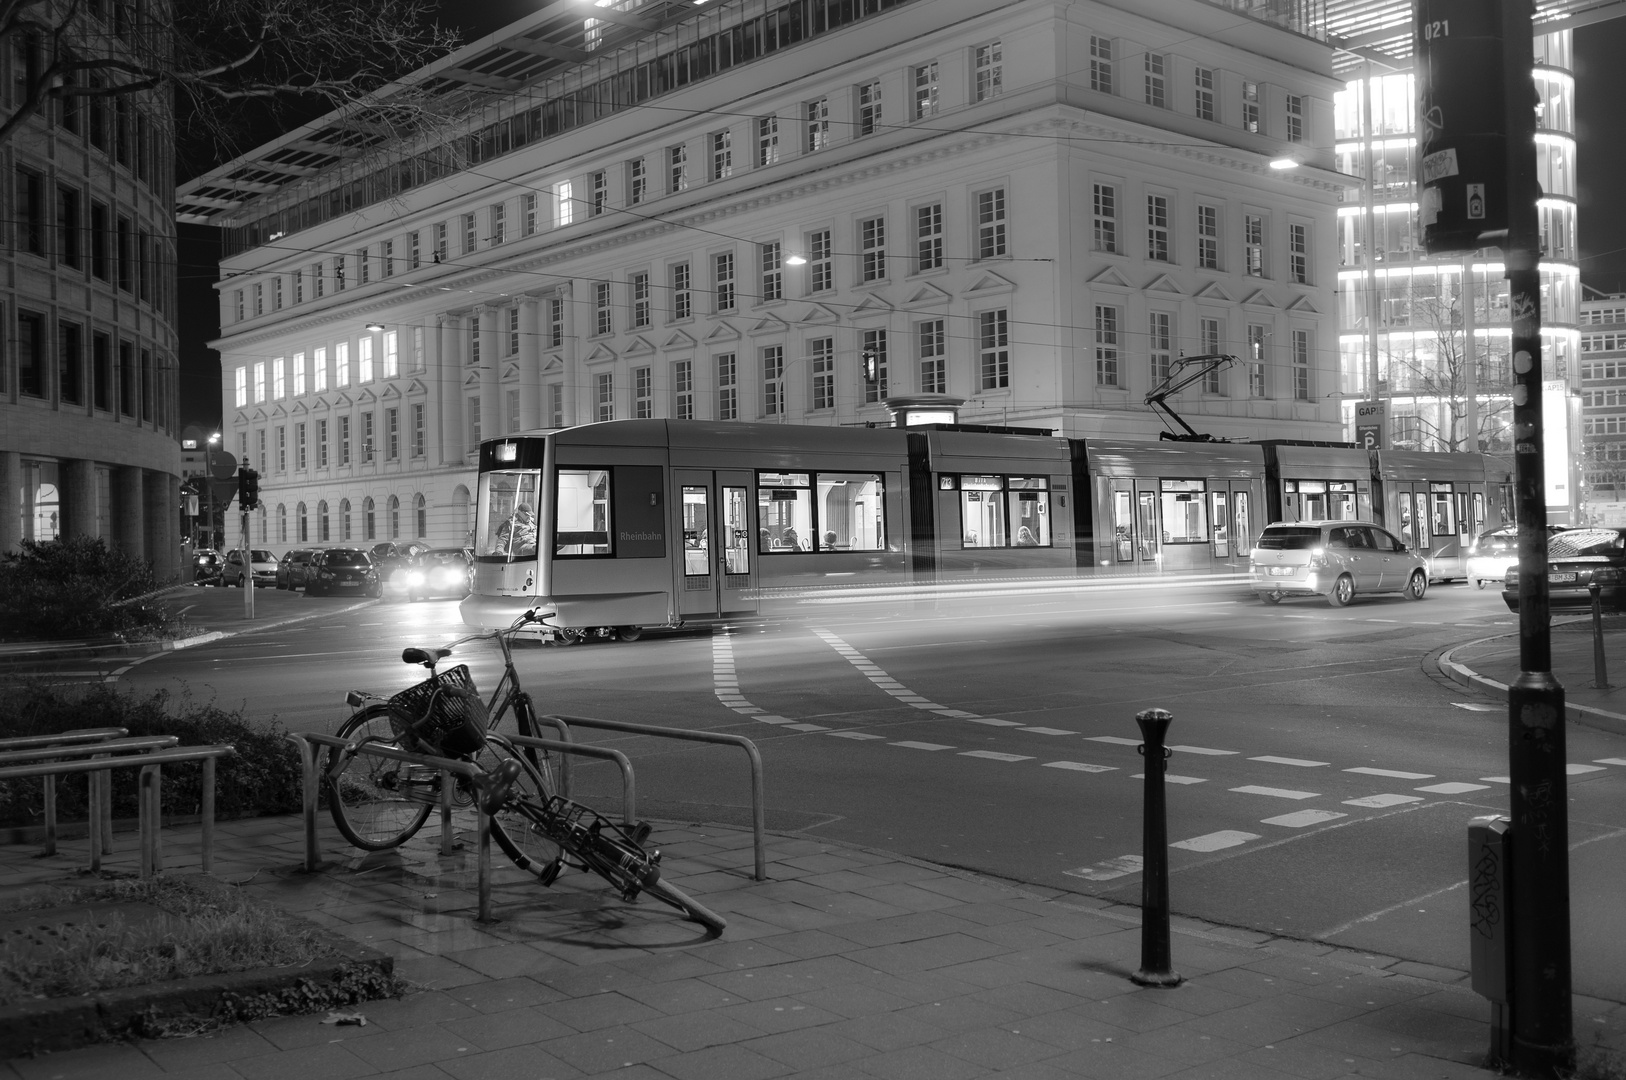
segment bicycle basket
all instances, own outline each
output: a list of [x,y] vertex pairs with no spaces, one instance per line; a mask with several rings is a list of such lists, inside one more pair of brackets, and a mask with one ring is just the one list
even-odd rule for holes
[[389,716],[396,738],[405,749],[452,757],[471,755],[484,746],[488,719],[486,708],[477,693],[466,665],[459,665],[389,698]]

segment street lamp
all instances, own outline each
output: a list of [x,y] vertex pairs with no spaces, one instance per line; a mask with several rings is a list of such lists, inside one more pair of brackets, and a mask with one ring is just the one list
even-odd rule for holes
[[213,451],[221,440],[221,433],[215,432],[207,437],[206,446],[205,490],[207,494],[208,516],[208,534],[206,547],[217,550],[216,537],[216,520],[214,492]]

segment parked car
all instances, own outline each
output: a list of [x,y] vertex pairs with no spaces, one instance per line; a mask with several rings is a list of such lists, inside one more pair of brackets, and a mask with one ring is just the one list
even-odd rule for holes
[[473,566],[469,552],[459,548],[437,548],[422,552],[412,560],[407,573],[407,596],[409,601],[438,596],[465,597],[472,588]]
[[219,585],[221,580],[222,559],[219,552],[212,549],[196,549],[192,555],[193,582],[202,585]]
[[382,595],[381,579],[368,552],[353,548],[330,548],[317,552],[309,565],[309,579],[306,585],[306,596],[342,594],[363,595],[376,598]]
[[[1517,541],[1518,531],[1515,525],[1480,534],[1471,544],[1466,573],[1469,582],[1482,589],[1489,583],[1501,584],[1508,570],[1518,564]],[[1568,527],[1549,524],[1546,529],[1549,536],[1564,531]]]
[[[1590,586],[1596,582],[1600,588],[1600,602],[1605,609],[1616,611],[1626,610],[1626,528],[1578,528],[1566,530],[1549,537],[1547,569],[1550,608],[1590,607]],[[1519,611],[1519,567],[1514,563],[1504,576],[1503,598],[1510,610]]]
[[255,587],[273,586],[276,582],[277,568],[277,558],[271,551],[264,549],[249,549],[249,573],[245,575],[242,549],[234,549],[227,554],[221,570],[221,585],[243,588],[245,576],[250,576]]
[[276,588],[281,589],[296,590],[308,584],[310,564],[318,549],[302,548],[289,550],[278,563],[276,579]]
[[407,592],[408,585],[408,574],[414,559],[423,552],[429,550],[429,544],[414,541],[405,543],[385,542],[375,544],[368,550],[384,586],[399,593]]
[[1368,522],[1324,521],[1320,522],[1272,523],[1264,528],[1251,555],[1251,586],[1263,602],[1275,604],[1287,596],[1322,595],[1332,606],[1343,607],[1360,594],[1398,593],[1413,601],[1424,597],[1429,577],[1429,561],[1379,525]]

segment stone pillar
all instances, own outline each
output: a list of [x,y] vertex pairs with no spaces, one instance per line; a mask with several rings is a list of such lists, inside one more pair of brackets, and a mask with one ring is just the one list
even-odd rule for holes
[[145,470],[136,466],[121,466],[113,469],[111,474],[112,488],[112,542],[131,557],[152,559],[154,552],[149,540],[146,519],[148,509]]
[[482,441],[506,433],[506,411],[500,379],[502,361],[499,356],[498,310],[487,305],[475,309],[473,320],[474,331],[480,335],[480,362],[478,370],[480,407],[480,434]]
[[567,281],[558,288],[563,307],[563,344],[562,361],[564,370],[563,391],[563,426],[570,427],[583,423],[585,419],[580,413],[580,404],[584,391],[582,384],[584,376],[577,346],[578,342],[576,335],[577,320],[573,302],[573,283]]
[[441,463],[462,465],[464,458],[463,426],[465,421],[465,409],[462,389],[463,369],[463,317],[453,314],[446,314],[439,317],[436,337],[439,343],[439,382],[441,393]]
[[27,511],[21,455],[15,451],[0,451],[0,552],[12,553],[17,551],[23,536],[23,516]]
[[544,404],[541,399],[542,338],[539,312],[541,304],[536,297],[524,297],[520,304],[520,331],[518,360],[520,367],[520,424],[522,430],[531,430],[544,425]]
[[95,462],[87,459],[67,459],[59,462],[59,474],[62,480],[61,505],[64,518],[61,532],[64,538],[79,536],[97,537],[99,533],[97,518],[97,482]]
[[179,488],[179,477],[160,472],[148,472],[144,475],[146,554],[152,564],[154,574],[160,584],[170,584],[180,575],[180,533],[178,516]]

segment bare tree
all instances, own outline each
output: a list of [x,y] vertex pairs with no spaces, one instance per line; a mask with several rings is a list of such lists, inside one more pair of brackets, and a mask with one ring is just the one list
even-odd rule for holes
[[433,3],[415,0],[0,0],[0,39],[13,53],[13,85],[0,107],[0,144],[11,138],[31,118],[57,100],[70,112],[86,99],[131,97],[164,107],[151,109],[154,120],[174,121],[180,135],[211,145],[216,157],[229,156],[248,119],[289,111],[307,116],[360,101],[373,90],[456,47],[456,34],[435,24]]
[[1495,375],[1494,357],[1478,357],[1475,384],[1477,441],[1468,437],[1468,355],[1459,295],[1454,288],[1446,295],[1436,290],[1413,294],[1409,301],[1409,324],[1419,332],[1410,340],[1413,347],[1404,351],[1391,347],[1387,350],[1390,402],[1410,396],[1414,402],[1411,417],[1418,426],[1418,435],[1413,448],[1450,451],[1501,450],[1512,408],[1501,376]]

